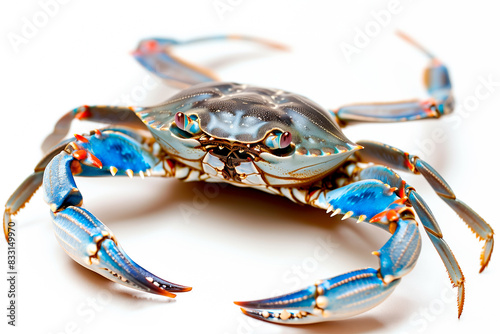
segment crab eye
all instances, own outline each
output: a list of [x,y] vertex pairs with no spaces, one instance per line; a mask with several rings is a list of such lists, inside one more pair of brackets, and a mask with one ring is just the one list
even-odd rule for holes
[[288,132],[280,132],[276,133],[272,133],[267,136],[265,140],[265,145],[271,149],[282,149],[287,147],[291,144],[292,140],[292,135]]
[[175,123],[179,129],[194,135],[200,132],[200,129],[198,121],[198,117],[195,115],[187,116],[183,113],[182,112],[178,112],[175,116]]

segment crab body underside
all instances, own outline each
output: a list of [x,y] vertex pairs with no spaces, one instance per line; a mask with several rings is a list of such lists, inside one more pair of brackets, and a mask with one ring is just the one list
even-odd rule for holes
[[[351,142],[340,129],[355,122],[393,122],[439,117],[452,111],[453,101],[448,69],[429,53],[431,61],[425,73],[427,90],[431,96],[429,100],[350,105],[332,111],[324,109],[305,97],[285,91],[218,81],[213,72],[177,58],[171,46],[212,40],[239,39],[260,43],[272,48],[283,48],[278,44],[243,36],[215,36],[181,43],[170,39],[143,40],[133,55],[146,68],[169,82],[188,87],[158,106],[149,107],[81,106],[64,115],[44,143],[45,156],[7,202],[4,217],[4,231],[8,239],[8,223],[42,184],[45,199],[51,208],[55,235],[63,249],[78,263],[118,283],[147,292],[173,297],[175,292],[186,292],[192,288],[163,280],[139,266],[121,248],[110,230],[97,218],[82,206],[82,196],[72,176],[129,175],[172,177],[185,181],[227,182],[237,186],[250,187],[286,197],[295,202],[323,209],[332,216],[337,215],[378,226],[392,234],[385,245],[374,253],[380,259],[380,268],[358,270],[320,281],[299,291],[272,298],[237,303],[247,315],[271,322],[297,324],[343,319],[364,312],[382,302],[414,266],[421,250],[421,237],[415,217],[419,217],[426,233],[442,258],[454,287],[458,288],[459,317],[464,303],[464,277],[430,209],[416,190],[405,182],[394,170],[422,174],[440,197],[455,211],[485,244],[481,254],[481,271],[488,265],[493,248],[493,230],[479,215],[458,199],[444,179],[427,163],[419,158],[391,146],[371,141]],[[74,118],[114,125],[63,140]]]

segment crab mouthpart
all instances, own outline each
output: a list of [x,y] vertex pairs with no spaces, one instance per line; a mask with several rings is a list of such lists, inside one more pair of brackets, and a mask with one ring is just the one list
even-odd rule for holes
[[254,161],[259,158],[259,145],[255,145],[233,144],[220,141],[213,141],[204,145],[204,149],[207,151],[202,163],[204,172],[214,177],[218,177],[228,181],[234,181],[240,183],[251,185],[267,185],[262,177],[260,172],[255,165]]

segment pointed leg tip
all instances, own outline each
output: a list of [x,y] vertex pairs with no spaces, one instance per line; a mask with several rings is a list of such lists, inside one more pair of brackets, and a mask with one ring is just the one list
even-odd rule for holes
[[4,213],[3,222],[4,236],[7,243],[9,242],[9,225],[11,221],[11,214],[6,211]]
[[488,239],[487,239],[483,247],[483,249],[480,258],[480,264],[481,266],[479,272],[481,274],[488,265],[490,261],[493,250],[494,242],[493,243],[493,238],[492,236]]
[[463,283],[462,284],[458,286],[457,298],[458,314],[458,318],[459,320],[461,316],[463,311],[464,306],[465,294],[465,287]]

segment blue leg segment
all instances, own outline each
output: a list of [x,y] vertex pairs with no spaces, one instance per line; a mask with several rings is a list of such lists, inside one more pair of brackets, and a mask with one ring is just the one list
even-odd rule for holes
[[355,271],[319,281],[299,291],[272,298],[252,301],[236,302],[245,314],[258,319],[282,324],[302,324],[344,319],[367,311],[385,300],[399,283],[402,276],[406,275],[414,266],[421,249],[421,237],[412,211],[405,205],[401,203],[391,187],[377,180],[362,180],[334,190],[323,190],[315,204],[320,207],[326,207],[328,213],[344,215],[343,219],[354,218],[360,221],[366,220],[390,232],[392,236],[382,248],[372,253],[380,258],[380,266],[378,270],[370,268]]
[[57,122],[55,125],[52,133],[48,135],[42,144],[42,151],[47,152],[55,145],[65,138],[70,130],[71,124],[74,119],[89,121],[107,124],[112,124],[115,126],[122,126],[134,129],[146,129],[143,123],[136,115],[133,107],[121,107],[100,105],[94,106],[83,105],[72,110],[63,115]]
[[218,77],[209,69],[193,64],[177,56],[173,52],[173,47],[185,45],[190,45],[205,42],[233,40],[239,40],[252,42],[276,49],[281,50],[287,49],[280,44],[261,39],[247,36],[233,35],[220,35],[218,36],[211,36],[182,41],[166,38],[151,38],[140,41],[136,49],[133,54],[137,61],[149,71],[160,77],[169,81],[177,86],[186,87],[205,82],[218,81]]
[[430,58],[430,62],[424,72],[424,83],[428,92],[430,99],[422,101],[416,100],[381,103],[354,104],[341,107],[333,112],[340,124],[344,126],[356,122],[391,122],[406,121],[430,118],[438,118],[441,116],[452,112],[454,108],[454,99],[452,93],[452,87],[448,69],[433,55],[409,37],[399,32],[399,35],[422,51]]
[[[359,143],[364,146],[364,150],[357,155],[361,161],[379,163],[390,167],[423,175],[435,191],[464,221],[480,240],[484,240],[485,244],[480,257],[480,273],[484,270],[490,260],[494,245],[493,230],[477,213],[464,203],[457,199],[451,188],[447,183],[429,164],[417,157],[409,154],[391,146],[374,142],[364,141]],[[378,179],[398,189],[397,193],[401,197],[406,198],[416,211],[428,235],[439,254],[445,265],[452,283],[454,287],[458,287],[458,299],[459,317],[462,312],[464,300],[464,285],[465,279],[458,263],[449,247],[444,240],[441,230],[432,212],[421,196],[397,174],[392,169],[382,166],[372,166],[360,171],[360,179]]]
[[12,220],[12,216],[16,214],[20,210],[24,207],[41,185],[43,178],[43,171],[39,171],[33,173],[27,177],[19,187],[15,191],[10,197],[5,205],[3,220],[4,237],[8,240],[8,223]]
[[71,140],[66,140],[59,145],[53,148],[53,150],[46,154],[36,166],[33,173],[27,177],[19,187],[15,190],[6,203],[3,219],[4,234],[7,240],[7,232],[8,224],[14,215],[18,213],[28,202],[34,194],[40,187],[42,185],[43,177],[43,173],[48,163],[58,154],[62,151]]

